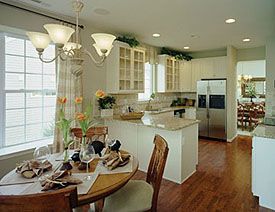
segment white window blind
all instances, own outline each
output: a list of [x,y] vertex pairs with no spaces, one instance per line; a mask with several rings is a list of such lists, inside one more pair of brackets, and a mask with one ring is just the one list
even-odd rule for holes
[[145,63],[145,82],[144,93],[139,93],[138,96],[138,101],[146,101],[150,100],[150,97],[153,92],[153,65],[148,63]]
[[[56,88],[55,63],[46,64],[41,62],[35,49],[26,37],[20,37],[13,35],[9,35],[2,33],[0,41],[0,47],[1,69],[4,70],[1,74],[1,101],[0,105],[1,111],[1,118],[2,124],[0,142],[0,148],[30,142],[48,140],[46,141],[52,140],[55,112]],[[55,45],[51,45],[44,51],[43,58],[46,59],[52,59],[55,55]]]

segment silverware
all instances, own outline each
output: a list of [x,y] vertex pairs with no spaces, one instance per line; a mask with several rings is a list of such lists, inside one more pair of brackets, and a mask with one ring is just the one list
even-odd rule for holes
[[34,181],[22,182],[8,183],[4,183],[0,184],[0,186],[7,186],[14,185],[25,184],[39,182],[39,180],[32,180]]

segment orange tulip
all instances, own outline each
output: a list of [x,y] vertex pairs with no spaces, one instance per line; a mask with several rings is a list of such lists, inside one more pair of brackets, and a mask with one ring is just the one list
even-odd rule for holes
[[76,97],[74,100],[76,104],[81,104],[83,100],[83,98],[81,97]]
[[65,104],[67,100],[67,98],[65,97],[62,98],[58,97],[58,100],[60,104]]
[[76,116],[77,120],[85,120],[86,118],[85,114],[83,113],[76,113]]
[[105,95],[103,91],[102,90],[98,90],[96,93],[96,97],[99,98],[103,98]]

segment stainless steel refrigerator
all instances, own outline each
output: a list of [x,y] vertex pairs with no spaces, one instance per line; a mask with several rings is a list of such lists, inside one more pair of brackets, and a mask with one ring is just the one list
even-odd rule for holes
[[197,119],[201,121],[199,125],[199,136],[204,137],[214,138],[222,140],[226,140],[226,121],[227,117],[226,108],[226,79],[215,79],[211,80],[207,79],[208,80],[202,80],[197,82]]

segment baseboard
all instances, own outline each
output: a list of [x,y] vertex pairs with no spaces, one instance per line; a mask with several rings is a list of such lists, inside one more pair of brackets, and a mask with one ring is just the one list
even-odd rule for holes
[[[178,184],[182,184],[183,183],[196,172],[196,169],[191,173],[183,180],[182,181],[182,182],[176,180],[166,177],[163,175],[163,179],[165,179],[173,182]],[[144,170],[139,168],[139,169],[137,170],[142,171],[146,173],[148,172]]]
[[233,135],[233,138],[229,139],[227,139],[227,142],[232,142],[238,135],[237,133],[234,137]]

